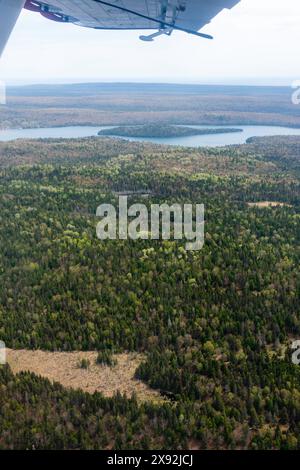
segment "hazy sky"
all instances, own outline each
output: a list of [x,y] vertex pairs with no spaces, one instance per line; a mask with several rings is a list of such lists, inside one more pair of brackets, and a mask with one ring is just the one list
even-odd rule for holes
[[209,41],[177,32],[170,37],[160,37],[153,43],[144,43],[138,40],[139,31],[124,32],[98,31],[48,21],[37,14],[24,11],[19,20],[0,63],[0,79],[5,80],[42,82],[76,80],[114,80],[196,82],[263,82],[278,79],[289,84],[291,80],[300,79],[300,62],[299,55],[300,33],[300,0],[243,0],[230,11],[225,10],[202,31],[210,33],[215,37],[214,41]]

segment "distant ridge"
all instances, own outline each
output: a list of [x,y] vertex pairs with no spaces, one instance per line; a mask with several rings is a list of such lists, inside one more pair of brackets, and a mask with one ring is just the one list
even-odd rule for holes
[[9,96],[45,96],[54,95],[73,96],[79,94],[82,96],[97,93],[135,93],[153,94],[151,93],[176,94],[181,94],[214,95],[218,94],[231,96],[252,95],[275,95],[282,94],[291,95],[291,87],[277,86],[215,85],[181,84],[155,83],[136,83],[130,82],[126,83],[120,82],[111,83],[101,82],[97,83],[93,82],[91,83],[57,84],[41,84],[14,86],[8,86],[7,91]]

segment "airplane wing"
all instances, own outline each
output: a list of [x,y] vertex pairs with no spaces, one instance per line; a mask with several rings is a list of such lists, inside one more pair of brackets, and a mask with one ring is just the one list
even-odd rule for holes
[[2,53],[11,33],[20,14],[25,4],[25,0],[0,0],[0,57]]
[[148,36],[142,36],[141,39],[150,40],[161,34],[170,34],[176,29],[210,39],[213,37],[197,32],[207,24],[220,12],[225,8],[232,8],[241,0],[42,0],[0,0],[0,55],[4,47],[11,31],[23,6],[28,10],[39,13],[48,19],[60,22],[70,23],[89,28],[113,30],[128,30],[141,29],[158,30],[158,32]]

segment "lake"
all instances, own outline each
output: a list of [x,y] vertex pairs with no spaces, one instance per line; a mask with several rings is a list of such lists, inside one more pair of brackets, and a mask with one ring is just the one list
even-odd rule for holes
[[[217,134],[172,138],[125,138],[131,141],[148,141],[153,143],[173,145],[189,147],[195,147],[204,146],[213,147],[240,144],[244,144],[248,138],[255,136],[293,135],[300,135],[300,129],[296,129],[284,127],[268,126],[241,126],[237,125],[233,126],[216,126],[195,125],[187,127],[200,128],[217,128],[236,127],[243,129],[243,133]],[[101,130],[112,126],[66,126],[68,127],[47,128],[0,130],[0,141],[8,141],[23,138],[31,139],[46,138],[80,138],[94,136]]]

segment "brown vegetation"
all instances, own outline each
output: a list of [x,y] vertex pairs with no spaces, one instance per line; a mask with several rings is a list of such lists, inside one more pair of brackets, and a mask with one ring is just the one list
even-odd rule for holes
[[[162,402],[163,400],[159,392],[151,389],[141,381],[134,378],[135,371],[143,359],[143,355],[136,353],[129,353],[117,354],[114,357],[118,363],[113,367],[96,364],[97,352],[53,352],[7,349],[7,361],[14,373],[25,372],[29,371],[48,379],[52,382],[58,382],[67,388],[80,389],[88,393],[100,392],[107,397],[115,395],[118,391],[130,397],[134,392],[139,401],[149,401]],[[86,369],[80,366],[82,360],[86,360],[89,365]]]
[[0,128],[31,127],[47,127],[73,125],[129,125],[154,123],[161,124],[264,125],[282,125],[300,128],[300,108],[293,105],[290,98],[290,89],[274,87],[234,87],[155,85],[135,84],[89,84],[79,85],[28,87],[9,89],[7,105],[1,111]]
[[259,202],[250,202],[246,204],[250,207],[253,207],[263,208],[270,207],[268,208],[276,207],[280,207],[287,206],[287,204],[281,202],[271,201],[263,201]]

